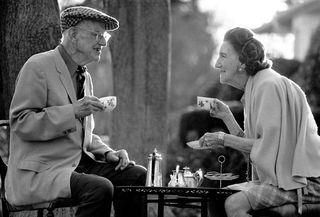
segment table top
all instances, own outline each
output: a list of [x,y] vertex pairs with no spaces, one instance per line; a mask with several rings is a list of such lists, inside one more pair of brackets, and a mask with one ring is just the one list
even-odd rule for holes
[[191,196],[200,196],[202,197],[206,195],[211,197],[212,196],[227,196],[237,192],[239,191],[235,190],[234,190],[222,188],[217,188],[199,187],[195,188],[177,187],[156,187],[136,186],[116,186],[116,190],[117,190],[128,193],[150,194],[157,194],[170,195]]

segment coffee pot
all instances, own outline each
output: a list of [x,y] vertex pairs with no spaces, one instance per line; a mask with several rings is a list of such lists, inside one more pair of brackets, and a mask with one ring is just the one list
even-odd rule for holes
[[171,180],[168,184],[169,187],[197,187],[201,185],[203,180],[203,173],[201,169],[200,169],[194,173],[192,173],[189,167],[184,167],[183,170],[178,169],[181,167],[178,164],[175,171],[174,169],[172,175],[170,175]]
[[146,182],[146,186],[153,187],[162,187],[162,176],[161,163],[162,159],[161,154],[158,153],[156,149],[154,149],[153,153],[148,155],[148,164]]

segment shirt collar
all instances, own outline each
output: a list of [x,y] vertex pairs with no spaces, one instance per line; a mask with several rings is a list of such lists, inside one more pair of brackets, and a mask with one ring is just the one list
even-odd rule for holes
[[78,66],[78,64],[74,62],[74,61],[71,57],[67,52],[61,43],[58,47],[60,53],[71,75],[73,75],[74,74]]
[[245,105],[245,93],[244,93],[241,98],[240,101],[243,105],[244,107]]

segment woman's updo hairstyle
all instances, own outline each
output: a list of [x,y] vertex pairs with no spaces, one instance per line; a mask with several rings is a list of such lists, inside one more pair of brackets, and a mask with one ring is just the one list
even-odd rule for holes
[[272,62],[266,59],[265,50],[263,45],[261,42],[254,38],[254,34],[251,30],[243,28],[238,27],[228,30],[224,36],[224,40],[230,43],[238,54],[239,56],[239,61],[243,64],[245,64],[245,70],[249,76],[253,76],[259,71],[263,69],[270,68],[272,64]]

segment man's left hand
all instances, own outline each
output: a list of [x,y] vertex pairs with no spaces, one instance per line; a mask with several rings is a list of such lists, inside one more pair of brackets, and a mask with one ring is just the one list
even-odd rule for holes
[[134,165],[135,163],[134,161],[130,161],[126,150],[122,149],[121,150],[108,152],[107,156],[106,157],[106,161],[109,162],[118,162],[118,164],[115,168],[115,170],[121,169],[119,170],[121,170],[125,169],[129,164]]

